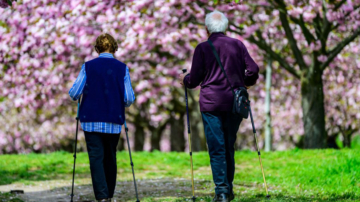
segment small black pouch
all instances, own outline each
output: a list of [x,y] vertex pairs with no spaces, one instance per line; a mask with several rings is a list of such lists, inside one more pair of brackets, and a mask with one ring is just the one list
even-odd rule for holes
[[249,108],[250,102],[248,98],[248,94],[247,89],[243,87],[239,87],[235,92],[233,108],[232,112],[235,114],[240,115],[242,118],[247,119],[249,115]]

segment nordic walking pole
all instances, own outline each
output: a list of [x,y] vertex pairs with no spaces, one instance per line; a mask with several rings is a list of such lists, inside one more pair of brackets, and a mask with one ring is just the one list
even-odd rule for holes
[[73,198],[74,194],[73,194],[74,189],[74,185],[75,169],[76,158],[77,144],[78,131],[79,117],[79,110],[81,97],[79,97],[78,102],[77,114],[76,121],[77,119],[76,127],[76,131],[75,144],[75,148],[73,158],[74,156],[73,172],[72,187],[71,198],[71,202],[73,202]]
[[134,170],[134,165],[132,161],[131,151],[128,135],[128,128],[125,120],[124,124],[126,135],[128,147],[130,159],[130,162],[132,169],[133,178],[135,190],[136,196],[136,200],[137,198],[136,202],[140,202],[139,197],[138,199],[138,194],[136,182]]
[[264,172],[261,158],[260,149],[259,149],[256,135],[256,131],[255,128],[252,114],[250,104],[249,102],[249,109],[251,120],[253,131],[253,132],[255,139],[258,155],[261,168],[264,182],[266,191],[267,196],[266,194],[267,199],[268,198],[270,198],[270,195],[268,193],[267,185]]
[[[195,195],[194,182],[193,167],[192,152],[191,135],[190,127],[189,114],[188,104],[187,89],[185,85],[184,84],[185,92],[186,109],[187,113],[187,125],[188,131],[189,147],[190,161],[191,165],[191,169],[192,185],[192,192],[193,196],[192,198],[193,202],[195,202],[196,198]],[[183,73],[186,73],[187,69],[182,69]]]

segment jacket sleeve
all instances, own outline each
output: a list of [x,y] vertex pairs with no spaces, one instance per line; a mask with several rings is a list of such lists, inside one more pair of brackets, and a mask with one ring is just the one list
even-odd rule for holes
[[126,66],[126,71],[124,79],[124,84],[125,88],[124,95],[124,99],[125,107],[130,107],[132,103],[133,104],[135,100],[135,95],[132,86],[129,72],[129,68],[127,67]]
[[75,101],[79,99],[83,92],[84,86],[85,88],[86,78],[85,63],[84,63],[81,68],[81,70],[71,89],[69,90],[69,94],[73,101]]
[[202,51],[200,46],[198,45],[195,49],[193,58],[192,63],[190,74],[185,77],[183,83],[184,81],[184,85],[188,88],[191,89],[195,88],[200,85],[200,84],[203,80],[205,76],[205,69],[204,56],[203,51]]
[[242,52],[245,64],[246,69],[244,83],[246,86],[250,86],[255,85],[257,80],[259,76],[259,68],[258,66],[249,54],[245,45],[241,43],[242,45]]

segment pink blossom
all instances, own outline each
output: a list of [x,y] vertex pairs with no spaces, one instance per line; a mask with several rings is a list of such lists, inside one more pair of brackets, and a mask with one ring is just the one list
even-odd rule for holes
[[311,22],[316,16],[316,14],[311,12],[304,12],[303,14],[303,18],[305,22]]
[[325,62],[327,60],[327,56],[323,55],[320,55],[320,57],[319,55],[317,59],[321,62]]
[[[6,28],[0,26],[0,74],[0,95],[6,98],[0,102],[0,133],[13,138],[11,141],[0,135],[0,153],[9,152],[19,152],[43,149],[50,151],[61,148],[62,142],[72,136],[76,126],[72,124],[76,112],[75,103],[70,101],[67,93],[79,72],[81,64],[98,56],[93,47],[96,37],[107,30],[118,40],[119,50],[114,56],[129,66],[133,86],[136,93],[136,107],[131,107],[127,116],[140,115],[147,126],[158,127],[169,119],[169,113],[165,110],[175,100],[184,100],[183,94],[174,92],[182,92],[183,88],[176,79],[182,68],[191,68],[192,55],[197,44],[207,39],[207,34],[202,24],[204,20],[204,7],[213,10],[212,1],[201,1],[204,5],[200,6],[194,1],[176,1],[154,0],[137,1],[116,6],[91,0],[66,0],[59,4],[54,1],[32,0],[22,0],[7,9],[0,9],[2,13],[0,20],[6,24]],[[353,118],[348,121],[338,121],[344,119],[343,114],[335,109],[340,108],[355,118],[360,109],[359,78],[360,61],[357,56],[359,44],[357,39],[342,51],[323,73],[327,130],[339,123],[349,126],[359,125],[358,119]],[[298,67],[291,51],[279,18],[279,11],[275,9],[267,11],[260,6],[254,12],[247,2],[232,6],[220,5],[216,8],[223,11],[234,25],[244,27],[242,35],[227,31],[227,35],[241,40],[263,73],[267,54],[247,40],[258,29],[263,33],[264,42],[271,44],[272,49],[283,57],[291,66]],[[274,62],[273,66],[272,101],[271,113],[278,116],[273,116],[274,144],[277,148],[291,147],[287,135],[297,138],[304,133],[303,127],[300,91],[301,83],[291,75]],[[339,24],[338,29],[330,32],[326,50],[330,50],[351,33],[360,24],[355,20],[359,15],[355,11],[345,23],[344,14],[332,11],[332,6],[327,0],[328,8],[327,19],[335,25]],[[309,4],[301,5],[292,0],[286,0],[289,16],[297,17],[302,14],[311,33],[316,36],[312,23],[314,15],[321,12],[321,1],[309,1]],[[251,88],[253,98],[252,103],[255,122],[260,134],[263,130],[265,117],[263,111],[264,101],[265,77],[261,74],[256,86]],[[321,44],[319,40],[308,45],[300,28],[290,20],[290,25],[307,65],[311,66],[313,53],[320,50]],[[240,131],[243,139],[251,135],[251,124],[242,124]],[[350,0],[340,10],[350,9],[349,5],[356,6],[359,2]],[[11,129],[18,127],[20,119],[23,125],[19,130],[20,137]],[[258,5],[269,5],[264,1],[257,1]],[[327,56],[321,55],[318,60],[323,62]],[[140,13],[139,8],[147,8]],[[13,110],[17,106],[20,112]],[[16,138],[22,141],[15,143]],[[9,53],[10,56],[1,53]]]
[[161,122],[163,119],[162,115],[152,115],[151,117],[151,121],[156,122]]
[[143,95],[142,96],[141,94],[137,96],[136,100],[137,104],[141,105],[143,103],[147,101],[147,97]]
[[269,16],[267,14],[263,13],[259,14],[258,16],[261,21],[265,21],[269,20]]
[[258,25],[252,25],[248,27],[247,26],[246,31],[244,37],[246,38],[252,35],[259,27]]
[[60,83],[60,78],[58,76],[54,75],[55,76],[52,76],[51,80],[53,81],[51,83],[54,85],[56,85]]
[[150,106],[149,113],[151,114],[155,114],[158,110],[157,106],[155,104],[151,103]]
[[296,18],[299,18],[300,14],[303,14],[303,9],[299,7],[294,7],[293,9],[288,11],[289,15]]
[[137,86],[136,86],[135,90],[138,91],[138,92],[143,90],[144,88],[149,87],[148,84],[149,86],[149,82],[146,80],[142,81],[141,80]]

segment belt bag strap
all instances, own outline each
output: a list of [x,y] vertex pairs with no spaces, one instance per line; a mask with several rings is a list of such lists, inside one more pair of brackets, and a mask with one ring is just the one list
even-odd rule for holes
[[218,63],[221,68],[222,71],[226,78],[228,82],[232,92],[235,97],[235,91],[233,89],[229,80],[222,64],[218,55],[212,42],[211,41],[211,40],[206,41],[210,44],[212,51],[213,52]]

